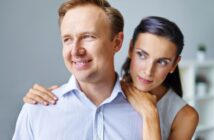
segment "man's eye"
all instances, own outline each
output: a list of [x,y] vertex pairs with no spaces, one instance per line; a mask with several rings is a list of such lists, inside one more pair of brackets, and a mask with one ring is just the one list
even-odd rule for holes
[[90,39],[88,40],[92,39],[96,38],[92,35],[85,35],[81,38],[86,39]]
[[66,38],[62,40],[64,41],[62,42],[67,43],[71,41],[71,39],[70,38]]

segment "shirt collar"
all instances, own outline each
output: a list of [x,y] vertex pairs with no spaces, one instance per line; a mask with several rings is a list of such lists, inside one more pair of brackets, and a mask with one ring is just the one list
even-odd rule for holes
[[121,93],[123,97],[126,98],[126,97],[123,91],[122,90],[119,77],[117,73],[117,78],[113,89],[110,97],[107,98],[101,105],[112,102],[115,98],[116,100],[116,97],[120,95]]
[[[53,91],[58,93],[57,94],[57,95],[62,96],[64,96],[72,91],[80,91],[80,88],[76,79],[75,80],[75,76],[72,75],[67,83],[63,85],[59,88]],[[120,80],[118,74],[115,74],[118,76],[116,76],[117,78],[113,89],[112,92],[111,96],[105,101],[109,102],[112,101],[114,99],[119,95],[117,94],[122,94],[125,99],[126,97],[123,91],[122,90],[120,83]]]
[[62,96],[64,96],[72,91],[79,90],[80,90],[79,86],[74,76],[72,75],[69,79],[67,83],[63,85],[59,88],[53,91],[58,93],[55,95],[59,95],[59,97]]

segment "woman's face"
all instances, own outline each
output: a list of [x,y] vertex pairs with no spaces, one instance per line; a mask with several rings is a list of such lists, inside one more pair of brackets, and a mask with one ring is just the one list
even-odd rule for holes
[[177,49],[175,44],[170,41],[166,38],[155,35],[148,33],[140,33],[135,43],[135,46],[130,45],[129,55],[131,59],[130,69],[130,73],[134,84],[139,90],[146,91],[154,92],[161,88],[163,82],[168,74],[173,72],[176,67],[176,66],[180,59],[180,57],[177,57],[176,53]]

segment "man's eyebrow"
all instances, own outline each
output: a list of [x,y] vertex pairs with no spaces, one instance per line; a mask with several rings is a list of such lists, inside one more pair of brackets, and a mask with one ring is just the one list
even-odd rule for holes
[[70,37],[72,37],[68,34],[65,34],[60,36],[63,38]]
[[[92,31],[85,31],[78,34],[81,35],[79,36],[87,34],[91,34],[96,35],[96,33]],[[71,35],[67,34],[62,34],[61,36],[62,38],[71,37]]]
[[81,35],[90,34],[94,35],[98,35],[93,31],[86,31],[81,33],[79,34]]

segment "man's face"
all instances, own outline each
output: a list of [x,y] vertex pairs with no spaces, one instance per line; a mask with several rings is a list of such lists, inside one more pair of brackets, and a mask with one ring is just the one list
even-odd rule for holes
[[80,82],[89,82],[93,83],[100,82],[100,80],[104,80],[108,77],[113,75],[111,74],[114,73],[114,55],[117,50],[114,49],[118,47],[117,41],[111,39],[111,31],[110,22],[107,16],[102,9],[92,5],[85,5],[83,6],[78,6],[74,8],[69,10],[65,15],[61,23],[61,34],[63,45],[63,56],[65,64],[67,68],[76,78]]

